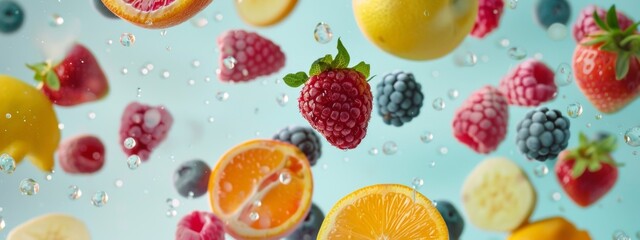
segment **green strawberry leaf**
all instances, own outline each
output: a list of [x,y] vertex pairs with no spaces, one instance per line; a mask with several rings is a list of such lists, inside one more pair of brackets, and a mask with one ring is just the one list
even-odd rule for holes
[[579,135],[579,144],[580,146],[584,146],[588,144],[589,141],[586,135],[582,132]]
[[333,56],[330,54],[325,55],[323,58],[321,58],[322,63],[323,62],[329,64],[331,64],[333,60]]
[[295,73],[286,75],[283,79],[285,83],[286,84],[291,87],[298,87],[305,83],[309,78],[305,72],[299,72]]
[[592,15],[595,22],[597,26],[601,28],[601,30],[608,31],[612,30],[602,21],[602,20],[598,14],[596,10],[595,9]]
[[592,36],[592,39],[581,44],[587,46],[591,46],[596,44],[605,42],[609,41],[610,37],[607,35],[596,35]]
[[352,68],[352,69],[357,71],[363,74],[366,80],[369,77],[370,73],[370,65],[366,63],[363,61],[362,61]]
[[54,71],[48,71],[46,74],[45,80],[45,84],[52,90],[57,91],[60,89],[60,82],[58,77],[55,73]]
[[338,42],[337,48],[338,50],[338,54],[337,54],[335,59],[332,61],[331,66],[334,68],[347,68],[349,64],[350,58],[348,52],[344,46],[339,37]]
[[618,56],[616,60],[616,79],[619,80],[625,78],[629,70],[631,53],[627,52],[623,52],[618,54]]
[[601,141],[601,145],[603,150],[604,150],[604,153],[608,153],[614,151],[617,147],[616,140],[615,136],[610,136],[605,139]]
[[616,5],[612,5],[610,9],[608,11],[606,16],[607,24],[608,25],[610,29],[620,29],[618,22],[616,9],[615,6]]
[[317,75],[331,67],[330,63],[328,63],[324,62],[324,58],[320,58],[313,63],[309,71],[309,76],[313,76]]
[[584,173],[588,166],[587,161],[581,160],[576,159],[574,163],[573,169],[571,174],[574,179],[579,177]]
[[640,27],[640,22],[637,22],[626,28],[624,31],[625,36],[626,35],[628,35],[633,34],[637,29],[639,25]]
[[596,159],[595,161],[591,161],[588,165],[588,170],[591,172],[595,172],[599,171],[602,167],[601,162]]
[[45,62],[41,63],[39,63],[31,65],[30,64],[26,64],[27,67],[35,72],[34,79],[39,82],[43,82],[45,80],[44,77],[46,76],[46,72],[49,70],[49,65]]

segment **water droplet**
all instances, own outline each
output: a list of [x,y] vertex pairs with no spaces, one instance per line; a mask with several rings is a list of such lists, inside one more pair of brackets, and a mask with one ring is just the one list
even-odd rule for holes
[[518,2],[518,0],[509,0],[508,6],[512,9],[516,9]]
[[620,230],[617,230],[613,233],[612,238],[614,240],[631,240],[631,239],[624,231]]
[[89,112],[88,114],[88,118],[92,120],[96,118],[96,113],[94,112]]
[[556,70],[554,78],[555,79],[555,83],[559,86],[565,86],[570,85],[573,79],[572,74],[572,70],[570,65],[566,63],[563,63],[559,64]]
[[434,110],[438,111],[442,111],[445,107],[446,106],[444,100],[442,98],[438,97],[439,98],[434,99],[432,103],[432,106]]
[[0,171],[4,173],[5,174],[11,174],[15,171],[16,167],[16,163],[14,159],[10,155],[6,154],[1,154],[0,157]]
[[448,92],[448,96],[450,100],[454,100],[458,98],[459,96],[459,91],[456,89],[450,89]]
[[625,141],[629,146],[636,147],[640,146],[640,126],[635,126],[637,127],[633,127],[627,130],[624,135],[624,139]]
[[195,80],[191,79],[187,81],[188,85],[192,86],[195,85]]
[[576,118],[582,115],[583,111],[583,108],[581,104],[576,102],[577,103],[572,103],[568,105],[567,109],[567,113],[569,117],[574,118]]
[[130,33],[122,33],[120,37],[120,42],[122,46],[129,47],[134,45],[136,39],[134,34]]
[[6,119],[11,119],[12,115],[10,113],[6,113],[5,116]]
[[207,83],[211,82],[211,78],[207,76],[207,77],[204,78],[204,81]]
[[30,178],[25,178],[27,179],[24,179],[20,182],[19,187],[20,192],[24,195],[28,195],[29,196],[37,194],[39,191],[39,185],[35,180]]
[[253,206],[255,207],[259,207],[262,206],[262,202],[259,200],[257,200],[253,202]]
[[328,163],[327,165],[326,163],[322,165],[322,169],[325,170],[329,169],[328,168]]
[[504,48],[507,48],[510,44],[510,40],[505,38],[502,39],[498,41],[498,45]]
[[114,183],[114,185],[118,188],[119,188],[123,187],[124,183],[123,180],[119,179],[116,179]]
[[128,73],[128,69],[125,67],[124,66],[121,70],[122,75],[126,75]]
[[54,178],[53,177],[52,174],[46,174],[45,176],[45,180],[50,181]]
[[149,69],[145,68],[147,67],[142,67],[140,71],[142,75],[147,75],[149,73]]
[[249,217],[251,221],[255,221],[259,220],[260,217],[258,213],[256,212],[251,212],[249,215]]
[[368,151],[369,154],[373,156],[378,155],[379,151],[377,148],[374,147],[372,148]]
[[290,173],[289,172],[285,170],[286,171],[281,172],[279,175],[278,179],[281,184],[287,185],[291,182],[292,178]]
[[331,41],[332,39],[333,34],[331,29],[329,25],[328,24],[323,22],[319,22],[316,26],[314,30],[314,38],[318,43],[325,44]]
[[430,16],[430,12],[428,10],[424,10],[423,14],[425,17],[429,17]]
[[454,62],[457,66],[466,67],[470,67],[476,65],[478,59],[476,55],[472,52],[469,51],[465,52],[456,54],[454,58]]
[[198,68],[200,65],[201,64],[199,60],[194,60],[192,61],[192,65],[194,68]]
[[233,56],[229,56],[223,59],[223,64],[226,68],[230,70],[234,68],[237,63],[237,61]]
[[595,119],[597,120],[601,120],[603,117],[603,115],[599,113],[595,115]]
[[58,126],[59,130],[63,130],[65,127],[66,126],[62,123],[59,123]]
[[593,125],[591,123],[587,123],[586,126],[588,128],[589,128]]
[[432,203],[433,207],[437,207],[438,204],[436,200],[432,200]]
[[383,144],[382,149],[383,153],[387,155],[392,155],[396,153],[398,149],[397,145],[395,142],[391,141],[388,141]]
[[134,155],[129,156],[127,159],[127,164],[129,168],[129,169],[133,170],[137,169],[140,166],[141,162],[141,158],[137,155],[134,154]]
[[218,12],[216,12],[214,16],[214,19],[218,22],[222,21],[224,17],[222,13]]
[[62,25],[64,22],[64,18],[57,14],[53,14],[52,17],[50,24],[52,27],[56,27]]
[[229,93],[225,92],[218,92],[216,95],[216,97],[219,101],[223,102],[227,100],[229,97]]
[[508,50],[508,54],[510,58],[517,60],[521,60],[527,57],[527,52],[524,48],[518,47],[513,47]]
[[0,216],[0,231],[2,231],[6,226],[6,224],[2,216]]
[[68,195],[69,199],[74,200],[75,200],[79,199],[82,195],[82,191],[78,186],[74,185],[71,185],[67,188],[69,189],[69,193]]
[[98,191],[92,196],[91,201],[92,204],[97,207],[101,207],[107,204],[109,198],[106,192],[102,191]]
[[448,148],[446,147],[440,147],[439,152],[441,155],[446,155],[448,152]]
[[167,31],[168,30],[164,29],[160,31],[160,35],[162,36],[166,36],[167,35]]
[[550,39],[557,41],[562,40],[566,38],[568,34],[568,29],[564,24],[560,23],[554,23],[547,28],[547,33]]
[[176,208],[180,206],[180,201],[178,199],[168,198],[166,200],[167,205],[171,208]]
[[169,78],[170,76],[170,72],[165,70],[165,71],[162,72],[161,76],[165,79]]
[[124,147],[127,149],[133,149],[136,145],[136,140],[134,138],[130,137],[129,137],[124,140]]
[[166,216],[170,218],[173,217],[175,217],[177,214],[177,210],[173,209],[168,209],[166,212]]
[[420,140],[424,143],[428,143],[432,141],[434,137],[433,133],[430,132],[430,131],[426,131],[421,134],[420,136]]
[[413,189],[417,190],[421,187],[423,186],[424,182],[424,180],[418,177],[417,177],[413,178],[413,179],[411,184]]
[[551,195],[552,200],[557,202],[558,201],[561,199],[561,194],[559,192],[556,192],[552,193],[552,197]]
[[195,27],[202,28],[208,25],[208,20],[203,16],[199,16],[201,17],[196,17],[192,18],[191,22]]
[[431,161],[429,164],[430,167],[433,168],[436,166],[436,162],[435,161]]
[[289,99],[288,95],[284,93],[282,93],[282,94],[276,97],[276,101],[278,104],[279,105],[284,107],[287,103],[288,103]]
[[549,171],[548,167],[544,164],[540,164],[534,168],[534,175],[538,177],[543,177],[547,175]]

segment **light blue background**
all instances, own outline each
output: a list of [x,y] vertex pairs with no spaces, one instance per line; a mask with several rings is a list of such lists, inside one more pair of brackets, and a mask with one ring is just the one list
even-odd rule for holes
[[[380,117],[373,114],[367,137],[355,151],[341,151],[323,142],[323,156],[313,169],[315,188],[313,200],[326,212],[343,196],[361,187],[379,183],[409,184],[415,176],[426,181],[420,192],[432,199],[449,199],[461,209],[459,192],[466,175],[486,156],[476,154],[453,138],[450,124],[455,110],[472,91],[488,84],[497,85],[502,76],[518,62],[508,57],[507,50],[496,43],[506,37],[513,46],[524,48],[532,56],[538,52],[553,70],[561,63],[570,63],[575,44],[571,36],[561,41],[550,40],[545,31],[535,23],[533,15],[534,0],[521,0],[516,9],[506,8],[500,29],[483,40],[467,39],[457,51],[470,51],[478,55],[478,65],[471,67],[459,67],[454,64],[453,55],[434,61],[416,62],[399,59],[381,51],[366,40],[354,22],[351,1],[324,1],[302,0],[287,19],[276,27],[256,28],[244,24],[236,14],[232,1],[216,0],[198,16],[208,19],[209,24],[200,29],[189,22],[167,30],[166,36],[161,36],[161,30],[146,30],[120,20],[108,19],[98,14],[90,0],[19,0],[26,12],[25,24],[18,33],[0,36],[0,73],[11,75],[32,83],[32,74],[23,64],[38,62],[48,57],[60,59],[64,44],[75,40],[84,44],[93,51],[110,80],[111,94],[102,101],[71,108],[56,108],[59,120],[64,124],[63,139],[82,133],[97,134],[107,145],[107,162],[99,173],[89,176],[71,176],[58,168],[51,181],[45,181],[44,174],[25,161],[13,175],[0,174],[0,207],[7,226],[0,234],[0,240],[14,227],[31,218],[50,212],[69,213],[85,221],[95,239],[173,239],[176,222],[185,214],[195,210],[209,210],[208,197],[190,200],[178,196],[172,185],[173,170],[183,161],[199,157],[213,165],[224,151],[236,144],[255,137],[269,138],[282,127],[292,124],[307,125],[297,110],[296,99],[300,90],[287,87],[279,79],[287,73],[307,69],[313,60],[327,53],[335,54],[336,38],[341,37],[351,54],[353,63],[364,59],[371,64],[372,74],[379,75],[370,83],[377,84],[381,76],[394,69],[411,70],[422,85],[426,99],[420,117],[400,128],[384,125]],[[514,150],[515,126],[528,109],[516,107],[510,108],[509,134],[498,150],[489,156],[509,156],[525,169],[535,185],[539,200],[532,219],[536,220],[551,216],[565,216],[581,228],[589,230],[594,239],[610,239],[613,232],[619,228],[634,236],[640,230],[639,157],[632,154],[635,149],[622,143],[622,134],[628,128],[639,125],[639,100],[619,113],[595,120],[597,112],[573,84],[561,88],[557,99],[547,105],[565,112],[569,103],[578,102],[584,106],[584,114],[572,120],[573,137],[569,146],[575,146],[578,130],[591,134],[605,129],[620,136],[620,148],[614,155],[615,159],[626,164],[620,171],[618,183],[608,195],[592,207],[585,209],[575,206],[562,191],[553,174],[541,178],[533,176],[533,169],[540,163],[530,162]],[[287,66],[278,73],[247,84],[222,84],[214,77],[217,64],[216,37],[225,30],[239,28],[258,32],[280,45],[287,56]],[[126,157],[119,146],[118,131],[122,110],[131,101],[165,105],[176,120],[167,140],[153,153],[150,160],[134,171],[128,169],[125,162]],[[604,1],[572,0],[572,22],[588,1],[607,7],[613,3],[636,19],[640,19],[640,3],[634,0]],[[325,45],[314,42],[313,29],[319,21],[330,23],[335,40]],[[462,239],[502,239],[507,235],[482,231],[468,222]],[[21,196],[17,184],[24,178],[35,178],[42,188],[36,196]],[[387,140],[398,144],[397,154],[372,156],[367,152],[374,147],[380,149]],[[109,194],[109,203],[100,209],[91,205],[90,196],[101,189]],[[181,203],[176,217],[166,218],[166,198],[179,198]],[[135,45],[127,48],[117,43],[122,32],[130,32],[136,35]],[[84,195],[77,201],[68,200],[68,185],[79,185]],[[446,100],[446,109],[435,112],[430,103],[438,96]],[[431,143],[422,143],[419,138],[423,131],[432,131],[435,137]],[[50,25],[53,13],[64,17],[64,24],[55,28]],[[282,108],[275,99],[283,93],[289,95],[289,103]],[[458,89],[461,97],[451,101],[446,94],[451,89]],[[224,91],[231,95],[226,102],[217,101],[215,94]],[[149,62],[155,68],[145,77],[139,72]],[[559,191],[563,197],[555,203],[550,196]],[[160,78],[162,70],[170,71],[169,79]],[[116,178],[125,181],[122,188],[115,187]],[[449,148],[446,156],[439,153],[440,147]],[[213,18],[217,13],[224,17],[219,23]],[[192,67],[192,60],[200,60],[200,67]],[[95,112],[96,119],[88,119],[89,112]],[[216,119],[212,124],[207,121],[210,115]],[[126,67],[129,73],[122,75],[121,69]],[[142,90],[140,98],[136,97],[138,87]],[[187,84],[190,79],[196,80],[194,86]],[[205,83],[207,75],[213,81]]]

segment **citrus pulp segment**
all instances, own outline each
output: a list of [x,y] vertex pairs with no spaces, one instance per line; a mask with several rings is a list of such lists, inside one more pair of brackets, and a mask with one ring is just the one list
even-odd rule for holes
[[105,6],[112,12],[119,17],[136,25],[144,28],[155,29],[161,29],[171,27],[179,24],[191,18],[210,4],[213,0],[102,0]]

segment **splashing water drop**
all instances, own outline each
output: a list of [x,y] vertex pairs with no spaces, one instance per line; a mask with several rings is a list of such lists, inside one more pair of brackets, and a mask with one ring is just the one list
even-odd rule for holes
[[330,27],[327,23],[321,22],[316,25],[316,26],[314,30],[314,39],[319,43],[324,44],[329,43],[332,39],[333,35],[332,31]]

